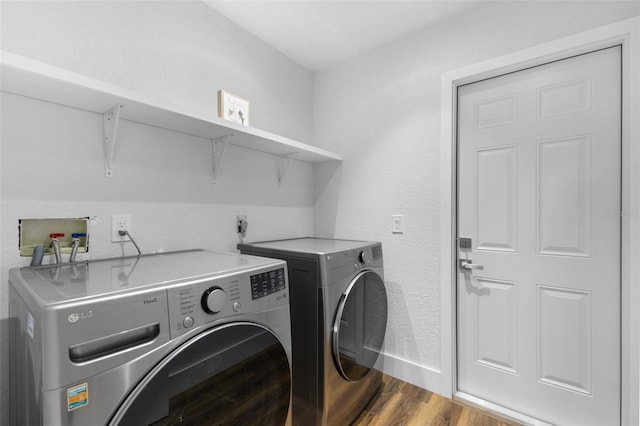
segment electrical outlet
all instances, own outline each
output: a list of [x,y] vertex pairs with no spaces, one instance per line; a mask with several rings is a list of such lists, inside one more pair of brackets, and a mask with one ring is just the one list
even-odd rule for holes
[[241,228],[242,222],[244,222],[247,220],[246,215],[237,215],[236,232],[236,233],[240,233],[241,232]]
[[128,240],[127,236],[122,236],[118,233],[121,231],[126,231],[131,232],[131,215],[112,215],[112,242],[120,242]]

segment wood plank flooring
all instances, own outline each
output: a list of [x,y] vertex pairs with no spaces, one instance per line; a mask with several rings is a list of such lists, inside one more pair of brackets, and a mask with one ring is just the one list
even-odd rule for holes
[[462,404],[443,397],[384,374],[382,389],[352,426],[467,426],[515,426],[519,424]]

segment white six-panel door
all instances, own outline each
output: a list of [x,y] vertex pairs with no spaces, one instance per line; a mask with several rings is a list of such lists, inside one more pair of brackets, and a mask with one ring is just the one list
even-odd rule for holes
[[471,248],[459,248],[459,257],[473,264],[458,270],[458,390],[544,421],[565,425],[614,425],[620,423],[620,285],[621,121],[621,48],[614,47],[463,86],[458,88],[458,237],[471,238]]

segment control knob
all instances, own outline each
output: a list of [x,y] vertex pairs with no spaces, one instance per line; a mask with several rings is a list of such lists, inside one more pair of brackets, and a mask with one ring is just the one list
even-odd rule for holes
[[220,312],[224,307],[226,303],[226,295],[223,289],[219,287],[211,287],[204,292],[201,299],[201,304],[204,311],[209,314],[214,314]]
[[364,250],[360,252],[358,256],[359,261],[363,264],[368,264],[369,262],[368,256],[366,250],[365,252]]

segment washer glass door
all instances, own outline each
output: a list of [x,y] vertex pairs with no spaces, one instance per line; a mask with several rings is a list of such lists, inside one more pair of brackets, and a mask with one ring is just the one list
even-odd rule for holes
[[337,369],[344,378],[351,381],[357,381],[365,377],[373,367],[381,351],[386,329],[387,317],[387,298],[383,280],[377,273],[366,269],[355,276],[340,299],[333,327],[333,356]]
[[284,425],[289,411],[291,377],[289,363],[285,350],[272,332],[261,326],[251,323],[235,323],[214,328],[201,333],[177,348],[153,369],[136,387],[112,419],[112,424],[125,425],[246,425],[250,424],[273,425]]

